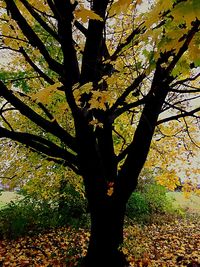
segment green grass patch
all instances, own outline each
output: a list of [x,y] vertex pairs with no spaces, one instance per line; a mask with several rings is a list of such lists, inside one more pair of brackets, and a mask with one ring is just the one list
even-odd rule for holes
[[9,192],[3,191],[5,192],[1,192],[0,195],[0,209],[4,207],[12,201],[14,201],[14,202],[19,200],[23,197],[21,196],[15,192]]
[[183,209],[190,213],[194,213],[200,215],[200,196],[199,196],[192,194],[191,195],[189,198],[186,198],[182,192],[169,192],[168,195],[172,198],[174,202],[173,202],[175,206],[178,206]]

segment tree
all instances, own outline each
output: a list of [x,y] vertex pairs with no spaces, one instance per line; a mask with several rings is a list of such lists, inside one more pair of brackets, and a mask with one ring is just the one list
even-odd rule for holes
[[[1,115],[0,137],[6,137],[24,145],[43,155],[49,160],[64,165],[83,177],[91,218],[91,233],[85,266],[125,266],[125,260],[119,249],[123,239],[123,227],[126,204],[137,183],[138,177],[146,160],[156,127],[174,120],[187,122],[187,118],[192,117],[198,124],[200,107],[195,104],[192,108],[193,100],[198,98],[200,90],[197,86],[200,76],[199,71],[200,55],[199,51],[200,3],[196,0],[173,0],[169,1],[159,0],[152,3],[147,9],[141,1],[120,0],[116,1],[102,0],[85,1],[55,0],[40,1],[30,0],[1,0],[1,49],[9,52],[14,58],[1,75],[0,94],[2,100]],[[25,122],[19,125],[19,117]]]

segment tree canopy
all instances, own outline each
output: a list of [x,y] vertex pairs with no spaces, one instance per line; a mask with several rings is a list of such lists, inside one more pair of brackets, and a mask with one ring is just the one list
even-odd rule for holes
[[[40,1],[30,0],[1,0],[0,48],[2,53],[7,53],[11,60],[1,68],[0,95],[1,99],[0,120],[0,138],[8,138],[24,145],[30,149],[40,153],[48,160],[69,168],[83,177],[87,197],[89,202],[92,221],[92,232],[89,249],[89,255],[95,255],[103,243],[107,244],[104,249],[117,262],[113,248],[118,246],[121,241],[119,231],[122,225],[125,204],[137,184],[138,177],[146,161],[153,137],[162,138],[164,132],[168,135],[178,135],[180,130],[182,137],[186,133],[195,146],[199,146],[199,139],[191,136],[190,127],[199,127],[200,108],[199,104],[200,56],[200,2],[196,0],[159,0],[147,2],[140,0],[120,0],[116,1],[102,0],[85,1],[55,0]],[[107,243],[103,239],[113,235]],[[168,181],[170,175],[166,175],[164,180]],[[183,124],[179,129],[178,122]],[[114,221],[118,221],[112,229]],[[170,145],[165,149],[170,150]]]

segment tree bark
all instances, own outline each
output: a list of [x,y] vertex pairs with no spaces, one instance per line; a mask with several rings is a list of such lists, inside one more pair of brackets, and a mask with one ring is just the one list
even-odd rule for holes
[[88,251],[83,266],[86,267],[111,267],[109,266],[118,267],[123,267],[127,266],[127,262],[124,255],[119,249],[123,242],[123,230],[125,211],[126,205],[119,202],[118,200],[107,197],[107,201],[103,203],[99,203],[99,205],[90,202],[91,226],[91,234],[89,242]]

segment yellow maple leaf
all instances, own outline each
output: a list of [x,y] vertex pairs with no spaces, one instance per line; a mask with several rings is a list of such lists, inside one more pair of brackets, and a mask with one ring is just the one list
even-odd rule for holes
[[90,106],[90,109],[94,109],[92,108],[106,110],[106,105],[105,105],[107,102],[108,92],[93,91],[92,94],[93,94],[92,97],[89,102]]
[[52,95],[57,89],[58,87],[62,85],[62,83],[60,82],[58,82],[45,88],[41,90],[35,94],[31,96],[33,100],[37,100],[45,104],[47,104],[49,101],[49,99]]
[[82,6],[80,6],[79,9],[78,9],[74,11],[74,15],[76,19],[80,19],[83,23],[87,23],[87,22],[89,19],[103,21],[103,19],[97,14],[93,11],[85,8]]
[[109,11],[109,15],[111,16],[116,15],[122,12],[125,12],[130,4],[131,4],[132,0],[118,0],[117,2],[113,3]]

